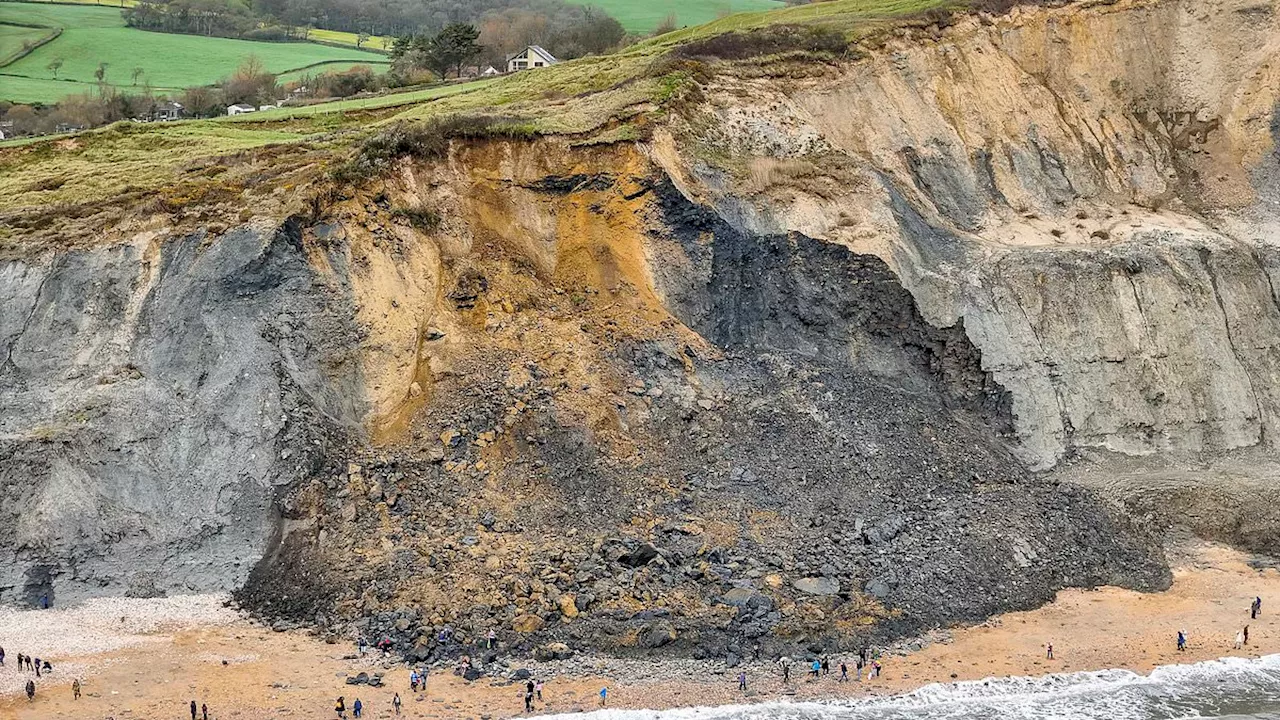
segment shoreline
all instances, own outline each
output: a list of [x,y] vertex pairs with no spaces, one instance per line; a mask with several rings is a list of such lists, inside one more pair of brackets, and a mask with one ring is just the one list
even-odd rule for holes
[[[626,660],[590,656],[546,663],[511,660],[511,668],[525,668],[547,680],[543,703],[536,704],[538,714],[597,710],[599,687],[609,686],[609,709],[662,711],[682,708],[786,702],[831,701],[898,695],[934,684],[1119,669],[1146,675],[1157,667],[1197,663],[1227,657],[1255,658],[1280,653],[1280,611],[1280,575],[1274,567],[1250,565],[1248,556],[1216,545],[1198,544],[1171,558],[1175,580],[1168,591],[1146,594],[1111,587],[1061,591],[1053,603],[1034,610],[1003,614],[978,625],[933,633],[935,641],[903,655],[885,652],[881,679],[858,681],[838,682],[840,656],[831,655],[831,674],[817,681],[807,680],[801,660],[792,665],[792,683],[785,688],[772,661],[730,669],[722,661]],[[9,655],[0,673],[0,716],[25,720],[119,716],[131,717],[178,716],[193,698],[210,705],[210,718],[334,717],[333,702],[338,695],[363,700],[368,718],[392,717],[390,699],[398,691],[404,703],[402,718],[496,720],[523,714],[522,684],[486,677],[471,683],[433,671],[426,694],[408,693],[408,668],[398,663],[342,659],[350,647],[327,644],[300,631],[279,634],[241,618],[218,613],[216,595],[196,600],[132,601],[140,618],[81,629],[80,636],[55,626],[59,619],[83,610],[0,612],[0,642]],[[93,650],[79,655],[53,652],[55,675],[42,681],[33,704],[15,693],[13,658],[25,649],[14,642],[61,636]],[[361,671],[385,673],[383,688],[345,685],[345,677]],[[1239,652],[1231,649],[1236,630],[1250,624],[1250,645]],[[71,672],[81,673],[85,696],[77,702],[70,697]],[[1256,595],[1264,597],[1263,616],[1250,623],[1248,602]],[[173,618],[157,620],[148,603],[167,602]],[[1189,649],[1178,653],[1174,639],[1179,628],[1188,631]],[[737,690],[737,673],[746,670],[749,693]],[[103,612],[89,604],[87,617],[103,620]],[[1055,660],[1046,659],[1045,643],[1054,644]],[[151,627],[132,624],[151,617]],[[105,600],[113,610],[122,604]]]

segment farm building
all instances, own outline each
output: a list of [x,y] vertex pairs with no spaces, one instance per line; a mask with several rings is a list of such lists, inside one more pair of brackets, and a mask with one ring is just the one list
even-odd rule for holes
[[156,105],[151,115],[151,121],[168,121],[177,120],[181,118],[183,114],[183,105],[175,102],[164,102]]
[[232,116],[254,112],[258,109],[255,106],[246,104],[234,104],[227,107],[227,115]]
[[520,52],[508,58],[506,71],[510,72],[552,65],[559,62],[553,55],[538,45],[530,45]]

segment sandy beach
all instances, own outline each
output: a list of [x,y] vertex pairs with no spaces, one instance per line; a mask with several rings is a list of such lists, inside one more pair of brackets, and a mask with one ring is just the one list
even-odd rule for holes
[[[500,718],[522,714],[522,686],[487,677],[471,684],[451,675],[433,673],[427,693],[409,693],[407,667],[389,662],[344,659],[354,648],[327,644],[302,632],[276,633],[237,616],[216,596],[155,600],[104,601],[68,611],[0,611],[0,645],[9,653],[0,675],[0,717],[39,720],[63,718],[183,718],[192,699],[208,705],[210,718],[331,717],[336,696],[362,699],[366,718],[393,718],[391,699],[399,691],[405,718]],[[1062,591],[1054,603],[1033,611],[1007,614],[978,626],[935,633],[934,641],[915,652],[883,657],[883,677],[869,682],[837,683],[839,657],[832,657],[832,676],[811,682],[797,665],[791,686],[784,686],[773,664],[747,665],[748,694],[737,691],[737,670],[714,663],[672,662],[655,671],[655,664],[605,659],[579,660],[567,676],[565,664],[512,663],[548,680],[539,712],[571,712],[597,708],[599,687],[609,686],[609,707],[658,709],[788,699],[834,698],[903,692],[929,683],[1115,668],[1146,672],[1158,666],[1232,656],[1253,657],[1280,652],[1280,583],[1280,570],[1215,544],[1195,544],[1177,552],[1173,586],[1166,592],[1146,595],[1116,588]],[[19,694],[27,678],[13,667],[18,652],[47,655],[54,663],[55,673],[41,679],[34,703]],[[360,671],[385,673],[386,687],[347,686],[343,679]],[[1249,623],[1250,643],[1244,650],[1232,650],[1234,634]],[[1248,605],[1255,595],[1264,598],[1263,616],[1250,622]],[[1189,649],[1178,653],[1174,641],[1179,628],[1188,632]],[[73,677],[81,677],[85,695],[76,702],[69,687]],[[1054,644],[1055,660],[1047,660],[1045,644]]]

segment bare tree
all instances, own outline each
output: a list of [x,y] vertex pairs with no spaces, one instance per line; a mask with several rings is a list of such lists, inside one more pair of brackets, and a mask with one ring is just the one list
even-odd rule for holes
[[60,57],[56,57],[51,60],[47,66],[47,69],[51,71],[53,78],[56,79],[60,70],[64,63],[64,59]]
[[370,35],[367,33],[362,31],[357,34],[356,46],[359,48],[366,42],[370,39]]
[[96,79],[99,84],[105,83],[106,71],[109,65],[107,62],[100,62],[94,73]]
[[140,77],[144,76],[145,70],[141,66],[137,66],[132,69],[131,73],[132,85],[136,86]]

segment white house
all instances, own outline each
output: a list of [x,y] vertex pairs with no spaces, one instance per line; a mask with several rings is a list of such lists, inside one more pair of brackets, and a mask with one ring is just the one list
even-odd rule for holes
[[234,104],[227,107],[227,115],[232,116],[254,112],[258,109],[255,106],[246,104]]
[[544,49],[537,45],[530,45],[520,52],[508,58],[506,71],[510,72],[552,65],[559,62],[554,56]]
[[481,75],[485,77],[489,77],[499,75],[502,73],[490,64],[482,71]]

